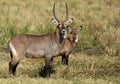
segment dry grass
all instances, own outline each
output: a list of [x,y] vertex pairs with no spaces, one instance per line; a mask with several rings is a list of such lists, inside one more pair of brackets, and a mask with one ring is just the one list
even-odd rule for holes
[[8,63],[10,59],[10,56],[9,58],[7,57],[8,53],[6,52],[5,54],[1,54],[1,58],[2,56],[0,63],[1,64],[0,71],[0,83],[3,84],[8,84],[19,83],[17,84],[25,83],[32,84],[32,83],[36,84],[40,83],[44,83],[49,84],[47,83],[53,84],[57,84],[55,83],[61,84],[65,83],[66,84],[102,84],[100,83],[107,84],[119,84],[120,82],[119,80],[120,76],[120,66],[119,61],[120,59],[117,57],[112,57],[107,55],[99,56],[98,57],[94,55],[90,56],[87,55],[83,53],[76,53],[75,55],[71,54],[70,57],[70,59],[69,66],[62,65],[60,60],[62,59],[59,57],[55,58],[53,63],[52,76],[48,81],[48,79],[44,79],[44,74],[43,69],[44,63],[44,59],[39,59],[23,58],[20,63],[17,69],[17,76],[13,78],[11,78],[8,72]]

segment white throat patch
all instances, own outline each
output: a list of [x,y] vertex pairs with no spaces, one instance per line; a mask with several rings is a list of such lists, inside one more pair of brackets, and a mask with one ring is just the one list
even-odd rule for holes
[[67,37],[67,32],[65,32],[64,39],[68,38]]
[[78,40],[78,34],[75,41],[77,44]]

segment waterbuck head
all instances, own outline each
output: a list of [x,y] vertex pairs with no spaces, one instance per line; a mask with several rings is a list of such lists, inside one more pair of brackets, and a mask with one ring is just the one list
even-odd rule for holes
[[61,36],[65,39],[67,36],[67,30],[66,30],[69,24],[70,25],[73,21],[72,17],[71,19],[68,19],[68,8],[66,3],[65,2],[66,8],[66,16],[65,20],[62,21],[58,20],[55,14],[55,4],[54,2],[53,9],[53,14],[54,18],[52,18],[52,23],[54,23],[57,27],[58,32],[60,36]]
[[77,27],[79,28],[73,29],[69,27],[68,26],[69,33],[70,31],[70,35],[71,37],[73,42],[78,43],[78,34],[79,32],[82,28],[82,26]]

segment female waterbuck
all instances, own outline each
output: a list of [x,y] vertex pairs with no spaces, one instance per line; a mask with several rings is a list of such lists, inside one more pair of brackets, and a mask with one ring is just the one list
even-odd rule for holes
[[31,56],[34,57],[40,58],[41,57],[45,58],[45,67],[46,75],[49,79],[51,70],[51,64],[53,57],[58,55],[60,52],[61,48],[62,48],[67,34],[66,33],[66,29],[68,25],[72,23],[72,19],[68,19],[68,10],[67,5],[65,2],[66,6],[66,19],[64,21],[60,21],[56,18],[55,13],[55,4],[54,2],[53,9],[53,14],[54,18],[52,18],[52,24],[53,22],[56,26],[57,24],[56,30],[52,33],[41,35],[30,35],[26,34],[22,35],[18,35],[13,38],[8,42],[8,46],[10,53],[11,57],[11,61],[9,63],[9,71],[11,75],[15,75],[16,70],[17,66],[19,63],[22,57],[26,55],[26,54]]
[[75,29],[70,29],[72,28],[68,27],[70,34],[66,39],[64,43],[62,50],[61,48],[62,58],[62,63],[68,65],[69,54],[70,54],[75,47],[78,42],[78,33],[82,28],[82,26],[79,26],[79,27]]

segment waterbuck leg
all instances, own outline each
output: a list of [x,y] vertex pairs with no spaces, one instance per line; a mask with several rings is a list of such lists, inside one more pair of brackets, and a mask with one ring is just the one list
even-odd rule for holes
[[16,76],[16,69],[19,63],[20,59],[14,56],[15,57],[12,57],[11,61],[9,63],[9,73],[14,76],[15,74]]
[[68,65],[69,58],[69,54],[65,56],[65,64]]
[[62,57],[62,63],[65,64],[65,54],[63,54]]
[[51,70],[52,68],[53,62],[53,58],[51,58],[50,64]]
[[63,54],[62,57],[62,63],[66,65],[68,65],[69,58],[68,60],[69,57],[69,54]]
[[52,67],[51,62],[52,62],[51,59],[45,59],[45,65],[46,77],[49,78],[51,73],[51,65]]

